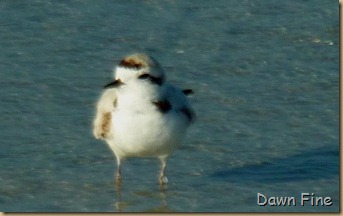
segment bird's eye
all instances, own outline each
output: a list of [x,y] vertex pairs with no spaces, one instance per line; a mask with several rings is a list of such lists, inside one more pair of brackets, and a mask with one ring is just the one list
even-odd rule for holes
[[140,79],[146,79],[150,78],[150,75],[148,74],[143,74],[138,77]]

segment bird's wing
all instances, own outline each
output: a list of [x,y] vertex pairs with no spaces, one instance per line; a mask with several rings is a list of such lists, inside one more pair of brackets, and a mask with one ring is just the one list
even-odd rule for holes
[[111,119],[112,117],[111,112],[114,110],[117,99],[117,94],[116,89],[108,89],[104,90],[97,103],[96,114],[93,124],[93,133],[96,139],[105,139],[109,134],[111,130]]

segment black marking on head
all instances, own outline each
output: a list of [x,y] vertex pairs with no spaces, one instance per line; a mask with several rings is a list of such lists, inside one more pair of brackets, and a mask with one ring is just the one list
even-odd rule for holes
[[172,108],[171,105],[168,101],[156,101],[158,102],[153,102],[153,104],[157,107],[159,111],[163,113],[167,113]]
[[118,79],[108,84],[103,87],[104,89],[109,88],[115,88],[120,86],[124,84],[120,79]]
[[144,65],[141,63],[134,61],[136,60],[130,59],[123,59],[119,64],[119,66],[123,67],[137,70],[141,69]]
[[193,122],[195,117],[194,114],[190,109],[186,108],[181,108],[180,111],[181,113],[185,114],[189,121],[192,122]]
[[186,95],[194,94],[193,90],[191,89],[185,89],[181,91]]
[[146,73],[147,74],[143,74],[138,77],[140,79],[150,79],[150,75]]
[[162,85],[163,81],[164,81],[163,78],[156,77],[152,76],[149,74],[143,74],[141,75],[137,78],[144,80],[148,79],[148,80],[154,84],[161,85]]

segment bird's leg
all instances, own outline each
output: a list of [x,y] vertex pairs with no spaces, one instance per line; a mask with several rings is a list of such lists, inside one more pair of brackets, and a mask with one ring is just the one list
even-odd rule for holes
[[120,166],[118,166],[118,168],[116,172],[116,180],[117,182],[121,182],[122,177],[121,176]]
[[121,183],[121,178],[122,180],[121,173],[121,161],[119,157],[117,157],[117,168],[115,176],[116,182],[117,184]]
[[162,158],[160,158],[162,167],[161,166],[161,170],[159,180],[161,185],[169,183],[168,182],[168,180],[166,176],[165,175],[166,162],[166,158],[164,157]]
[[121,177],[120,160],[118,156],[117,158],[117,169],[115,173],[115,186],[117,201],[115,202],[115,206],[117,210],[117,211],[121,212],[123,209],[123,202],[121,200],[121,188],[122,190]]

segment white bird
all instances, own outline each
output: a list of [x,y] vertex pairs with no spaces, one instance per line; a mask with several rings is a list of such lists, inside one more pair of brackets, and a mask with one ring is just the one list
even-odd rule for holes
[[166,184],[168,181],[165,175],[166,160],[182,141],[185,135],[187,129],[194,119],[194,113],[185,95],[193,93],[191,89],[180,90],[167,82],[164,72],[156,60],[144,54],[134,54],[123,59],[116,67],[115,72],[114,81],[106,85],[104,90],[97,104],[97,108],[93,126],[93,133],[96,138],[105,140],[115,155],[117,160],[117,166],[116,179],[119,183],[121,179],[121,163],[123,159],[131,157],[156,157],[160,159],[162,167],[159,177],[160,184]]

